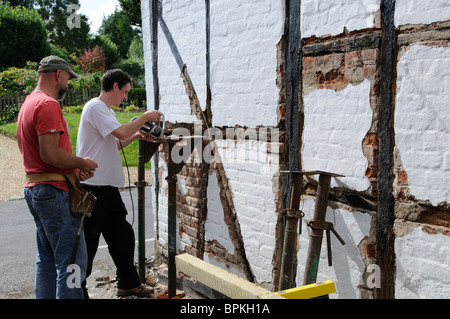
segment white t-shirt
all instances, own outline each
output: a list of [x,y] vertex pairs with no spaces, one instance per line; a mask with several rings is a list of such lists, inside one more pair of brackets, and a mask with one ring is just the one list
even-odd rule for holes
[[89,157],[97,162],[98,166],[93,177],[83,182],[88,185],[105,186],[123,187],[125,181],[122,164],[116,138],[111,133],[120,127],[122,124],[118,122],[114,111],[109,108],[98,98],[94,98],[85,104],[82,114],[78,132],[77,145],[77,156],[82,157]]

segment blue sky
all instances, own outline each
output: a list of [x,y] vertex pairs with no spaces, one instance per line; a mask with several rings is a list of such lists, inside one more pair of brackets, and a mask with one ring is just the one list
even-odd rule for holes
[[118,0],[79,0],[80,4],[80,10],[77,12],[86,15],[89,19],[90,29],[90,33],[96,33],[101,25],[103,17],[107,17],[115,11],[116,6],[119,7],[119,3]]

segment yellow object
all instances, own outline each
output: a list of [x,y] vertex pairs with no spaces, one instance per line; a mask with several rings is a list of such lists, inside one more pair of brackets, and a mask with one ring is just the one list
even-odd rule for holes
[[289,289],[277,292],[275,293],[287,299],[310,299],[337,292],[333,281],[325,281],[319,284],[315,283],[299,287]]

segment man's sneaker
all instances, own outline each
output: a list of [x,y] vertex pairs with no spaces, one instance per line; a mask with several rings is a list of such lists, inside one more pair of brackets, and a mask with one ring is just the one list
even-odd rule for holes
[[145,287],[145,286],[141,284],[140,286],[130,289],[122,289],[118,288],[118,290],[116,294],[119,297],[131,296],[131,295],[139,297],[146,297],[152,293],[153,293],[154,289],[152,288]]

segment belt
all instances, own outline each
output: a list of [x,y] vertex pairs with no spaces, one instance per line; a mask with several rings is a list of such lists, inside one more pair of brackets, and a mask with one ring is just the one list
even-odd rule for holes
[[67,181],[65,175],[56,173],[39,173],[35,174],[27,174],[26,177],[26,181],[29,183],[36,183],[52,181]]

